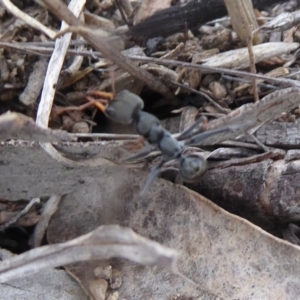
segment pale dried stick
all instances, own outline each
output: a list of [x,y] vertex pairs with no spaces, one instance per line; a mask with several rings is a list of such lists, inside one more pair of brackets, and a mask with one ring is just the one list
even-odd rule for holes
[[9,227],[10,226],[15,223],[24,215],[29,211],[34,204],[39,203],[40,203],[40,199],[38,198],[33,198],[26,206],[26,207],[10,220],[6,223],[0,226],[0,231],[2,231]]
[[199,91],[188,86],[177,82],[176,81],[172,81],[173,84],[178,86],[182,88],[190,91],[196,94],[203,96],[205,98],[213,105],[222,113],[226,114],[230,112],[230,110],[228,110],[222,107],[215,101],[210,97],[208,95],[201,91]]
[[35,227],[33,235],[33,248],[40,247],[46,230],[53,215],[57,210],[60,202],[62,198],[62,196],[61,196],[54,195],[49,198],[44,207],[41,216],[40,220]]
[[0,0],[0,4],[1,2],[5,8],[13,15],[18,18],[22,20],[29,25],[34,28],[42,32],[52,39],[55,37],[56,33],[56,32],[48,28],[30,16],[23,12],[17,7],[8,0]]
[[[63,38],[56,40],[55,47],[53,53],[49,62],[46,76],[40,102],[37,113],[36,123],[40,126],[44,128],[48,128],[48,124],[52,107],[56,89],[56,85],[60,74],[68,47],[71,40],[71,33],[67,33]],[[47,143],[41,143],[41,147],[53,158],[57,160],[66,165],[70,165],[72,166],[77,165],[77,163],[66,158],[61,155],[51,144]],[[85,3],[85,0],[72,0],[69,5],[69,8],[73,11],[76,16],[79,16]],[[68,26],[63,22],[61,26],[62,31]]]
[[[251,0],[242,0],[238,1],[234,0],[225,0],[225,4],[229,13],[231,17],[231,23],[234,29],[237,33],[242,41],[246,43],[248,48],[250,67],[250,72],[255,74],[256,72],[253,50],[253,42],[258,45],[261,41],[260,37],[257,32],[254,36],[252,30],[258,28],[258,25],[253,12],[253,8]],[[259,100],[256,80],[255,76],[252,80],[254,97],[254,101],[256,102]]]
[[144,62],[152,62],[163,65],[170,66],[174,66],[187,67],[185,68],[200,70],[207,73],[221,73],[233,75],[242,77],[247,78],[255,78],[263,80],[270,83],[277,84],[283,87],[300,87],[299,81],[291,79],[281,78],[276,78],[259,74],[257,73],[255,74],[248,72],[237,70],[233,70],[228,68],[212,67],[201,64],[190,63],[176,60],[168,59],[162,59],[151,57],[132,55],[128,55],[132,60]]
[[[294,86],[299,87],[299,81],[294,80],[281,77],[277,78],[273,76],[269,76],[256,73],[257,74],[251,74],[253,73],[237,70],[235,70],[223,67],[212,67],[205,65],[190,63],[182,61],[171,59],[167,59],[150,57],[134,55],[130,54],[124,54],[133,60],[138,61],[151,63],[155,63],[159,65],[173,66],[177,66],[184,67],[190,69],[202,70],[203,72],[210,73],[220,73],[233,75],[240,76],[231,80],[239,80],[243,82],[243,78],[247,78],[251,79],[255,77],[260,80],[268,82],[279,85],[285,87]],[[9,49],[13,49],[29,54],[34,52],[38,55],[48,55],[53,52],[53,48],[47,47],[38,46],[34,46],[35,44],[40,45],[43,43],[30,43],[30,45],[27,43],[10,43],[0,42],[0,48]],[[87,57],[101,56],[101,52],[97,51],[81,51],[72,49],[68,49],[67,54],[70,55],[79,55]],[[93,67],[93,69],[106,66],[107,64],[105,58],[96,63]],[[298,72],[291,74],[287,77],[290,77],[298,74]],[[83,44],[79,43],[73,42],[72,45]],[[51,42],[43,44],[48,44],[52,46]]]
[[[250,66],[250,72],[254,74],[256,74],[256,68],[254,59],[253,48],[253,34],[251,31],[248,41],[248,46],[247,44],[249,54]],[[257,80],[256,77],[253,77],[252,82],[253,92],[254,98],[254,102],[258,102],[259,100],[257,84]]]
[[[51,58],[49,62],[47,72],[43,89],[40,102],[37,113],[37,118],[36,122],[40,127],[48,128],[48,124],[53,103],[54,97],[56,90],[56,86],[61,70],[69,44],[71,40],[71,33],[66,33],[64,37],[56,41],[54,50],[52,54]],[[86,1],[84,0],[71,0],[69,7],[75,14],[77,16],[79,15]],[[68,26],[62,21],[61,30],[63,30]]]
[[102,140],[123,140],[138,139],[140,136],[137,134],[118,134],[100,133],[74,133],[70,136],[85,138],[99,138]]
[[[251,1],[246,1],[246,0],[242,2],[241,17],[243,21],[243,24],[246,28],[246,32],[248,36],[247,47],[248,47],[250,66],[250,72],[254,74],[256,74],[256,69],[253,50],[253,44],[255,41],[255,44],[259,43],[261,39],[257,33],[254,36],[253,30],[257,28],[258,26],[257,22],[256,22]],[[254,101],[256,102],[260,101],[259,100],[257,85],[257,80],[254,76],[252,80],[253,89]]]
[[[258,24],[255,17],[253,9],[252,0],[224,0],[227,10],[231,18],[231,24],[234,30],[244,44],[247,44],[249,38],[250,28],[254,29],[258,28]],[[255,45],[259,44],[261,43],[261,39],[260,35],[256,32],[253,39]]]
[[[65,72],[69,73],[70,76],[75,74],[75,73],[79,71],[80,67],[82,66],[83,60],[84,59],[83,56],[78,55],[74,57],[73,61],[67,69],[65,69]],[[79,51],[86,50],[86,48],[83,43],[82,45],[79,45],[77,50]],[[84,16],[82,13],[80,16],[81,21],[82,20],[84,20]],[[84,41],[84,40],[80,35],[78,39],[80,41]]]

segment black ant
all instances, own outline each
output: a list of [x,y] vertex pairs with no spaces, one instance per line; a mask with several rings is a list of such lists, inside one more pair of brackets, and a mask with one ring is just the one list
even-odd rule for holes
[[[203,176],[207,169],[207,162],[203,157],[196,155],[186,155],[182,153],[186,145],[196,145],[201,141],[215,134],[229,130],[225,127],[215,130],[207,131],[196,135],[191,138],[195,129],[205,122],[205,118],[200,118],[190,127],[179,134],[176,138],[168,131],[163,127],[158,118],[153,115],[142,110],[144,106],[143,100],[138,96],[126,90],[121,90],[114,98],[110,96],[110,101],[104,101],[105,105],[100,102],[95,102],[93,98],[86,96],[90,102],[94,102],[97,107],[109,118],[116,122],[123,124],[132,124],[135,126],[137,133],[144,137],[149,145],[146,149],[137,154],[124,159],[123,162],[127,162],[142,158],[146,156],[156,149],[160,150],[162,154],[162,159],[157,165],[153,167],[149,175],[145,186],[141,194],[145,194],[149,189],[155,179],[159,174],[164,164],[169,161],[175,159],[179,161],[179,171],[183,180],[190,183],[198,181]],[[89,94],[102,97],[110,94],[96,91]]]

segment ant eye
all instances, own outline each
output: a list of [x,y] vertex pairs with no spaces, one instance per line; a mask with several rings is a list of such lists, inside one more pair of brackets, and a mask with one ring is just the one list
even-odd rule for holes
[[188,155],[190,156],[185,156],[181,158],[180,165],[180,174],[184,181],[187,182],[191,183],[196,182],[203,176],[207,169],[207,164],[206,160],[202,157],[197,155]]

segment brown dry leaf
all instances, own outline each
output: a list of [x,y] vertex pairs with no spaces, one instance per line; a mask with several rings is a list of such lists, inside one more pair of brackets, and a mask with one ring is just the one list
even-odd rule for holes
[[37,101],[37,99],[41,91],[43,86],[47,68],[48,64],[48,59],[43,57],[42,57],[34,64],[33,70],[29,77],[28,82],[26,87],[19,97],[20,102],[28,106],[33,106]]
[[[64,156],[73,159],[75,158],[77,162],[86,162],[82,167],[75,164],[73,168],[67,167],[52,158],[37,143],[29,142],[12,141],[8,142],[0,142],[0,155],[1,159],[0,168],[0,183],[1,197],[9,200],[28,199],[43,196],[47,196],[65,194],[73,191],[75,187],[84,183],[88,183],[92,182],[100,176],[106,176],[105,165],[115,165],[110,161],[118,161],[120,157],[124,157],[130,155],[126,145],[132,146],[132,142],[128,141],[122,141],[79,143],[69,143],[63,144],[57,149],[61,150]],[[29,175],[28,170],[31,170]],[[28,176],[23,175],[28,174]]]
[[24,115],[17,113],[8,112],[0,116],[0,140],[17,139],[33,141],[44,142],[60,142],[63,140],[69,141],[73,139],[67,132],[56,130],[45,129],[38,126],[35,123],[32,119]]
[[121,169],[117,172],[113,172],[106,176],[101,176],[92,184],[80,187],[64,198],[48,229],[48,239],[50,243],[62,242],[93,230],[100,225],[117,224],[130,227],[143,236],[159,242],[180,252],[178,265],[179,271],[197,284],[199,288],[178,276],[154,267],[140,267],[127,262],[116,260],[105,263],[96,261],[70,265],[67,269],[81,282],[87,291],[90,283],[94,278],[94,269],[99,266],[112,265],[113,277],[122,277],[123,283],[119,289],[120,299],[169,299],[176,296],[186,299],[197,299],[212,294],[223,299],[292,299],[297,299],[299,291],[300,248],[274,237],[248,222],[226,212],[199,195],[183,187],[172,184],[163,180],[157,180],[148,195],[142,199],[138,193],[144,187],[145,173]]
[[170,0],[144,0],[139,3],[139,8],[137,12],[134,17],[134,22],[135,24],[148,17],[152,15],[157,11],[170,7],[172,1]]

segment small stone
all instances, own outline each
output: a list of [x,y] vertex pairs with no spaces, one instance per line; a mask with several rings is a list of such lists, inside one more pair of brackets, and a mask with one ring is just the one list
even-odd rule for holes
[[101,300],[105,300],[105,297],[108,286],[108,282],[106,280],[102,279],[99,279],[92,281],[89,286],[89,289],[91,293],[94,298],[94,299]]
[[107,280],[111,280],[112,276],[112,266],[109,265],[104,268],[102,267],[98,267],[94,269],[94,275],[98,278],[106,279]]
[[225,86],[216,81],[214,81],[209,84],[209,88],[210,90],[217,99],[221,99],[226,97],[227,93]]
[[78,122],[76,122],[72,127],[72,133],[89,133],[89,126],[86,122],[82,121]]
[[122,278],[120,277],[116,277],[113,282],[110,286],[111,289],[119,289],[121,287],[122,283]]
[[106,300],[118,300],[119,296],[119,292],[117,291],[112,292],[109,296],[108,296]]

